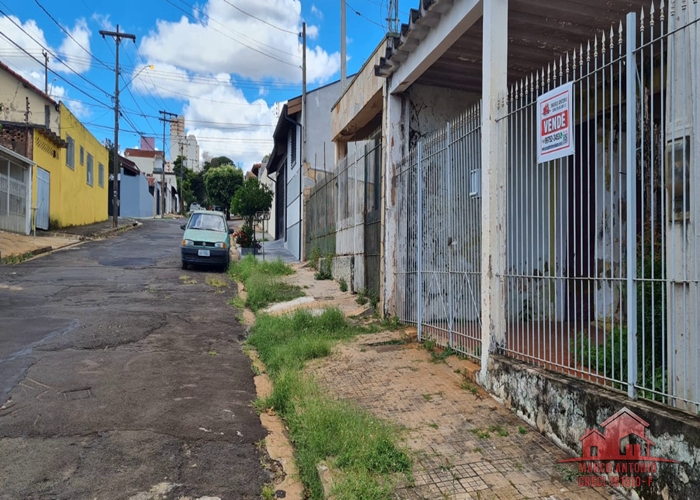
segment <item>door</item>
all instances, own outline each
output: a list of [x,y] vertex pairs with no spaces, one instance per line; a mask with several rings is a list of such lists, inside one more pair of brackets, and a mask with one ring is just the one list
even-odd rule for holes
[[49,213],[50,191],[50,173],[44,169],[37,167],[37,199],[35,217],[35,227],[39,229],[48,230],[49,228]]

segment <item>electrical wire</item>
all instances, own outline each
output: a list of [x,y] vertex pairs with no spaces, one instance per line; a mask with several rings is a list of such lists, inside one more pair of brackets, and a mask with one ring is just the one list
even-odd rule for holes
[[223,1],[228,4],[234,8],[242,13],[263,23],[280,31],[287,33],[293,34],[297,36],[299,35],[299,31],[293,31],[282,28],[271,23],[254,15],[247,12],[238,7],[229,1],[225,0]]
[[[226,34],[210,25],[206,26],[247,48],[267,57],[287,65],[297,68],[298,66],[261,50],[246,44]],[[196,18],[170,0],[164,0],[173,6],[195,21],[199,21]],[[179,1],[196,11],[201,13],[201,11],[181,0]],[[222,24],[208,16],[207,18],[220,24]]]
[[84,51],[93,59],[105,67],[111,69],[107,64],[98,58],[87,49],[74,38],[69,31],[60,24],[48,11],[38,0],[34,0],[39,7],[59,28]]
[[[71,82],[67,79],[54,71],[52,72],[55,76],[63,81],[67,84],[101,105],[107,108],[112,108],[112,106],[106,104]],[[24,49],[3,32],[0,30],[0,35],[7,39],[11,43],[24,52]],[[39,64],[44,64],[29,53],[25,51],[29,57]]]
[[[77,76],[104,94],[109,97],[110,95],[97,85],[75,70],[55,54],[52,50],[45,46],[37,40],[20,25],[15,22],[6,12],[0,9],[0,13],[4,15],[11,22],[26,35],[55,59],[62,64]],[[4,33],[0,32],[1,33],[16,46],[29,55],[29,53],[20,46],[10,39]],[[31,57],[36,61],[43,66],[43,64],[37,58]],[[6,7],[4,3],[2,5]],[[54,74],[58,75],[54,71]]]

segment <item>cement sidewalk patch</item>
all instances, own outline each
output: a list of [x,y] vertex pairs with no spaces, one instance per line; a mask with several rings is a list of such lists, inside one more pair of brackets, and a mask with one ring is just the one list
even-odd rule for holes
[[77,243],[79,239],[75,237],[67,237],[52,236],[48,237],[40,236],[35,237],[0,231],[0,256],[1,262],[5,264],[20,260],[25,260],[34,256],[49,252],[53,250]]

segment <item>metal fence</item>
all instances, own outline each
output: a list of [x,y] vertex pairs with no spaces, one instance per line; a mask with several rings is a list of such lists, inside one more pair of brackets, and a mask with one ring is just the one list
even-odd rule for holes
[[[700,213],[697,202],[698,176],[698,10],[697,3],[672,2],[665,8],[627,17],[625,28],[621,24],[514,86],[507,96],[503,126],[508,129],[507,271],[504,277],[507,293],[506,353],[514,357],[626,392],[631,396],[661,401],[696,413],[700,408],[700,355],[697,220]],[[575,155],[538,165],[536,154],[536,104],[538,96],[567,82],[574,83]]]
[[395,293],[397,314],[402,322],[417,324],[420,339],[430,339],[466,355],[479,358],[481,350],[480,308],[481,294],[481,207],[479,177],[481,162],[480,105],[476,105],[450,122],[443,128],[420,140],[398,167],[395,180],[397,196],[397,247]]
[[336,229],[337,197],[338,193],[336,171],[324,173],[316,179],[316,183],[312,189],[304,207],[305,212],[304,216],[306,245],[305,246],[305,258],[309,259],[315,248],[324,255],[334,254],[336,249]]
[[349,144],[348,156],[339,160],[333,171],[317,181],[306,203],[306,259],[310,257],[312,251],[320,251],[321,255],[353,256],[353,269],[350,286],[352,290],[366,289],[370,295],[378,297],[380,284],[381,216],[381,127],[370,134],[367,139]]
[[[654,400],[695,413],[700,410],[700,101],[699,8],[697,2],[673,2],[651,5],[651,11],[629,14],[626,20],[513,86],[501,102],[499,121],[503,137],[507,137],[506,272],[501,275],[506,293],[505,355],[627,393],[630,397]],[[480,315],[481,209],[478,176],[480,165],[480,119],[478,106],[416,144],[398,167],[396,177],[398,236],[395,300],[400,320],[417,325],[420,337],[478,358],[481,344]],[[574,154],[557,160],[537,163],[537,97],[566,83],[573,84]]]
[[30,184],[29,174],[30,170],[22,166],[10,159],[4,157],[0,157],[0,229],[21,233],[27,233],[29,230],[28,217],[28,201],[31,195],[28,188]]

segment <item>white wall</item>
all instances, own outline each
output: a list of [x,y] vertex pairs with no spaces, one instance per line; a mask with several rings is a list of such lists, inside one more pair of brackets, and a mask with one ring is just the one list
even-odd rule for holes
[[3,69],[0,69],[0,104],[3,108],[0,112],[0,118],[5,121],[21,123],[25,123],[26,102],[29,97],[29,123],[38,125],[43,127],[46,123],[47,113],[50,130],[59,135],[60,116],[58,111],[53,103],[39,94],[24,87],[24,84]]

